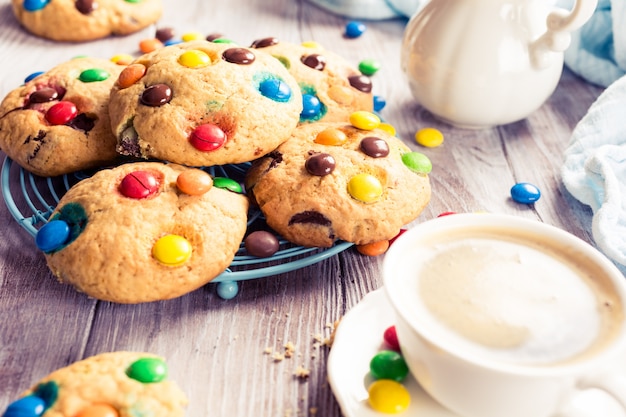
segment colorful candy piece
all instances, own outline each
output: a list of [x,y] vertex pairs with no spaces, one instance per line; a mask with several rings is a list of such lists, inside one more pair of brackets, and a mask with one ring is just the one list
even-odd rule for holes
[[374,94],[373,99],[373,108],[375,112],[379,112],[385,107],[387,103],[385,99],[382,97]]
[[326,65],[327,61],[326,56],[316,53],[314,54],[305,55],[301,57],[301,62],[305,65],[311,68],[319,71],[323,71]]
[[347,139],[347,135],[342,131],[338,129],[334,128],[326,128],[317,134],[313,142],[320,144],[334,146],[339,146],[344,143]]
[[349,118],[350,123],[355,127],[364,130],[372,130],[377,128],[380,124],[380,118],[376,115],[370,112],[364,111],[356,111],[351,114]]
[[45,115],[45,119],[52,125],[62,125],[66,124],[72,120],[78,115],[78,111],[76,106],[74,103],[67,101],[61,101],[48,109]]
[[259,90],[262,95],[272,100],[279,102],[287,102],[291,97],[291,90],[288,84],[279,79],[275,78],[270,78],[261,82],[259,86]]
[[355,75],[348,77],[349,84],[354,88],[362,92],[366,93],[370,93],[372,89],[372,84],[371,80],[368,76],[364,75]]
[[165,361],[159,358],[141,358],[131,364],[126,371],[128,377],[143,383],[151,383],[160,382],[166,379],[168,371]]
[[24,9],[27,11],[32,12],[40,10],[47,6],[50,1],[51,0],[24,0],[23,5]]
[[170,40],[174,37],[175,33],[174,29],[170,27],[164,27],[162,28],[158,28],[155,33],[155,38],[159,40],[164,43]]
[[160,185],[160,181],[154,173],[149,171],[138,170],[130,173],[125,176],[120,183],[119,188],[120,193],[126,197],[134,199],[141,199],[150,197],[158,192]]
[[196,40],[202,40],[204,39],[204,35],[202,33],[194,31],[195,32],[187,32],[182,35],[181,38],[184,42],[188,42]]
[[162,237],[153,245],[152,252],[153,257],[160,262],[168,266],[179,266],[188,261],[192,253],[192,248],[191,244],[188,240],[181,236],[173,234],[169,234]]
[[408,367],[404,359],[400,353],[394,350],[384,350],[377,353],[370,361],[370,373],[374,379],[388,379],[400,382],[405,379],[409,372]]
[[417,173],[427,174],[432,171],[432,164],[429,158],[425,155],[421,153],[415,152],[408,152],[401,155],[402,161],[406,167]]
[[383,122],[382,121],[378,127],[378,129],[382,130],[386,132],[392,136],[396,136],[396,131],[395,127],[388,123]]
[[145,39],[140,41],[139,46],[140,51],[145,54],[156,50],[163,47],[164,46],[162,42],[156,38],[151,38],[149,39]]
[[389,146],[386,141],[378,137],[370,136],[362,139],[360,143],[360,148],[362,152],[369,156],[373,158],[377,158],[386,157],[390,151]]
[[237,193],[242,194],[243,190],[242,186],[236,181],[230,178],[222,177],[214,177],[213,180],[213,185],[218,188],[228,190]]
[[24,83],[26,83],[30,81],[40,75],[44,74],[46,72],[42,71],[38,71],[30,74],[24,79]]
[[110,58],[110,61],[119,65],[129,65],[134,59],[132,55],[128,54],[116,54]]
[[300,115],[301,118],[306,119],[313,119],[320,115],[322,108],[321,102],[317,96],[309,94],[303,94],[302,97],[303,109]]
[[208,54],[202,51],[198,50],[188,50],[181,54],[178,59],[179,64],[188,68],[201,68],[206,66],[210,64],[211,60]]
[[192,146],[198,150],[206,152],[213,151],[222,147],[226,142],[227,138],[225,133],[219,126],[209,123],[198,126],[194,129],[190,135],[189,140]]
[[197,196],[202,195],[209,191],[213,185],[212,177],[206,172],[200,169],[189,169],[179,174],[176,181],[176,184],[179,190],[185,194],[193,196]]
[[48,253],[53,251],[64,245],[67,241],[70,235],[70,227],[64,220],[51,220],[39,229],[36,236],[36,246],[42,251]]
[[404,411],[410,406],[410,395],[407,389],[401,384],[392,380],[381,379],[374,382],[368,387],[368,401],[371,407],[376,411],[389,414],[396,414]]
[[29,395],[21,398],[15,401],[8,406],[2,417],[37,417],[42,416],[46,408],[46,405],[43,399],[33,395]]
[[241,65],[249,65],[253,63],[256,58],[253,52],[245,48],[229,48],[222,53],[222,57],[225,61],[236,64]]
[[40,103],[44,103],[60,99],[58,91],[55,88],[45,87],[31,93],[28,99],[30,104]]
[[104,81],[110,77],[110,73],[105,70],[97,68],[93,68],[82,71],[78,78],[82,81],[86,83]]
[[168,85],[164,84],[156,84],[146,88],[142,94],[140,100],[142,104],[152,107],[158,107],[168,103],[172,98],[172,90]]
[[393,325],[385,329],[383,336],[384,341],[391,350],[398,352],[400,352],[400,346],[397,334],[396,327]]
[[124,68],[118,77],[117,83],[120,88],[127,88],[131,86],[141,79],[145,75],[146,71],[146,67],[141,64],[131,64],[125,68]]
[[441,145],[444,141],[444,137],[442,132],[437,129],[433,128],[424,128],[419,130],[415,134],[415,139],[417,143],[423,146],[428,147],[437,147]]
[[356,245],[357,251],[363,255],[368,256],[378,256],[385,253],[388,249],[390,244],[388,240],[383,240],[379,241],[360,245]]
[[350,21],[346,24],[345,29],[345,36],[348,38],[357,38],[361,36],[366,30],[366,25],[363,23],[359,21]]
[[336,166],[336,162],[333,156],[329,154],[325,153],[316,153],[308,157],[305,163],[305,167],[307,171],[312,175],[319,176],[323,176],[331,174],[334,170]]
[[403,229],[405,228],[401,229],[400,229],[397,235],[395,236],[389,241],[390,245],[394,243],[396,239],[398,239],[401,235],[407,231],[407,229]]
[[383,193],[383,189],[382,185],[378,179],[372,175],[365,173],[360,173],[351,178],[348,183],[348,193],[357,200],[366,203],[371,203],[379,200]]
[[538,187],[530,183],[524,182],[515,184],[510,191],[512,199],[517,202],[523,204],[531,204],[539,200],[541,193]]
[[456,212],[451,211],[448,211],[440,213],[437,217],[442,217],[450,215],[456,214]]
[[380,70],[381,66],[380,62],[376,60],[372,59],[365,59],[360,62],[358,66],[359,71],[363,74],[369,76],[373,75]]
[[110,405],[106,404],[91,404],[82,409],[75,417],[119,417],[117,410]]
[[279,248],[279,242],[275,235],[266,231],[254,231],[247,236],[244,240],[244,245],[248,254],[258,257],[269,257],[275,254]]

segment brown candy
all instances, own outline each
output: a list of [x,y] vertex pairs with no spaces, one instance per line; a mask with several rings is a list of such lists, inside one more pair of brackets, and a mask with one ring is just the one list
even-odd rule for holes
[[166,27],[162,28],[156,29],[155,38],[164,43],[169,40],[173,38],[175,33],[174,29],[169,27]]
[[155,107],[161,106],[167,103],[171,100],[172,96],[172,90],[168,85],[164,84],[155,84],[145,89],[141,96],[141,103],[148,106]]
[[252,43],[251,47],[254,48],[262,48],[271,46],[279,43],[278,39],[274,37],[266,37],[268,38],[264,38],[256,40]]
[[301,62],[305,65],[311,68],[316,70],[323,71],[326,65],[326,60],[325,56],[318,54],[312,54],[306,55],[301,57]]
[[59,94],[56,89],[48,87],[36,91],[30,94],[29,99],[29,103],[44,103],[60,99]]
[[222,56],[224,60],[228,62],[240,65],[248,65],[253,63],[255,59],[255,55],[247,49],[243,48],[229,48],[223,52]]
[[389,147],[386,141],[380,138],[371,136],[362,139],[360,143],[360,148],[362,152],[371,157],[376,158],[385,157],[390,153]]
[[75,6],[78,11],[82,14],[87,15],[94,11],[98,7],[98,3],[96,1],[92,0],[76,0],[75,2]]
[[315,153],[308,158],[305,163],[305,167],[308,172],[312,175],[319,176],[324,176],[329,174],[333,172],[336,166],[336,162],[332,155],[325,153]]
[[279,248],[279,241],[272,233],[265,231],[254,231],[244,239],[244,245],[248,254],[258,257],[269,257],[275,254]]
[[355,75],[348,78],[350,85],[354,88],[362,92],[367,93],[371,92],[372,88],[372,83],[369,77],[362,75]]

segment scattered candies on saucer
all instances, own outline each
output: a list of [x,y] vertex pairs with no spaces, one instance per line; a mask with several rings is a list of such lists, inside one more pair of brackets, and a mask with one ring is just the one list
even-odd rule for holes
[[399,346],[395,326],[390,326],[385,331],[383,335],[384,342],[391,350],[387,349],[379,351],[370,361],[370,374],[375,380],[368,388],[368,401],[370,405],[374,410],[382,413],[393,414],[401,413],[407,409],[410,403],[410,395],[407,389],[402,385],[402,381],[406,378],[409,372],[407,365],[399,350]]
[[534,185],[529,183],[522,182],[514,185],[510,190],[512,199],[517,202],[523,204],[531,204],[538,201],[541,195],[539,188]]

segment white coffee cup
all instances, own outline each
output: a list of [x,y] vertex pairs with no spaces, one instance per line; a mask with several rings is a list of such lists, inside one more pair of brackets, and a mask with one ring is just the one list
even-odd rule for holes
[[626,354],[626,279],[608,259],[586,242],[558,228],[539,222],[509,215],[487,214],[456,214],[428,221],[410,229],[394,242],[383,260],[384,289],[397,315],[396,326],[402,352],[411,372],[426,391],[444,406],[463,417],[552,417],[568,415],[573,398],[582,389],[597,388],[609,394],[626,410],[626,376],[614,370]]

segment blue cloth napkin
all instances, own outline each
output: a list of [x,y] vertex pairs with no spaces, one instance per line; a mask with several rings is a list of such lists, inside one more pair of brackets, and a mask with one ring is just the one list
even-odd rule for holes
[[590,206],[593,212],[592,225],[592,234],[598,249],[618,264],[623,273],[626,273],[626,129],[624,123],[626,112],[626,75],[609,86],[590,107],[587,114],[580,120],[573,132],[570,143],[565,152],[565,159],[562,169],[562,179],[566,188],[576,199]]

